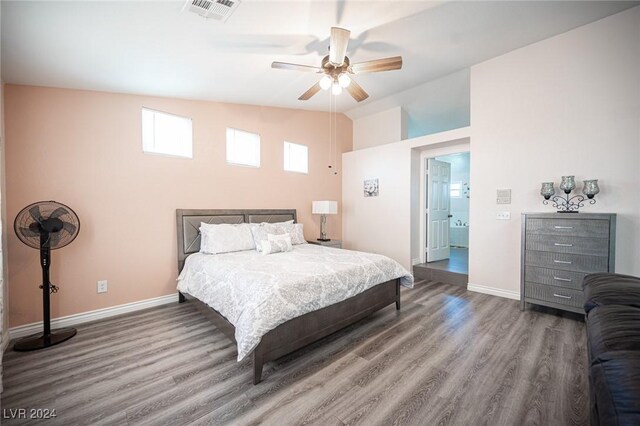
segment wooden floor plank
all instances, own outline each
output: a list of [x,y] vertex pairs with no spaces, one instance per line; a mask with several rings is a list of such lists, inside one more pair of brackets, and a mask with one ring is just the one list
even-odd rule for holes
[[[237,364],[235,347],[189,304],[173,304],[79,326],[77,336],[59,346],[31,353],[6,352],[3,360],[5,377],[1,408],[55,408],[57,416],[47,424],[215,425],[276,424],[361,425],[416,424],[475,424],[498,425],[529,424],[588,425],[588,387],[585,327],[579,316],[536,307],[520,312],[518,302],[468,291],[457,286],[419,281],[413,290],[403,289],[403,309],[398,313],[392,305],[312,345],[265,365],[263,383],[253,386],[250,359]],[[21,419],[3,419],[3,424],[28,424]]]

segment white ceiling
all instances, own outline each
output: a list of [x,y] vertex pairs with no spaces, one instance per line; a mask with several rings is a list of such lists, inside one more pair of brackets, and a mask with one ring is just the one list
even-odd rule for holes
[[357,76],[357,80],[372,96],[359,105],[345,93],[337,98],[337,110],[357,112],[356,107],[370,108],[366,105],[390,96],[381,104],[394,103],[393,95],[515,49],[632,7],[640,2],[587,1],[549,2],[522,1],[510,2],[342,1],[244,1],[225,24],[182,11],[183,1],[83,1],[8,1],[2,0],[2,78],[7,83],[25,84],[142,94],[321,110],[328,110],[330,94],[323,92],[304,103],[296,98],[318,80],[316,74],[270,69],[273,60],[318,65],[326,52],[330,26],[341,26],[353,31],[347,55],[355,62],[397,55],[404,57],[403,70]]

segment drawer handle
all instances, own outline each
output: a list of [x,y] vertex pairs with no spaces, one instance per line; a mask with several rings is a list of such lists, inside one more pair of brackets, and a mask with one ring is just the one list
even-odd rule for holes
[[573,244],[561,243],[554,243],[554,246],[567,247],[573,247]]
[[572,264],[572,262],[570,261],[554,260],[553,261],[554,263],[565,264]]
[[572,279],[563,278],[554,276],[553,279],[558,281],[571,282],[572,282]]
[[553,296],[560,298],[567,299],[572,299],[572,297],[564,295],[554,293]]
[[555,229],[573,229],[573,227],[571,226],[554,226]]

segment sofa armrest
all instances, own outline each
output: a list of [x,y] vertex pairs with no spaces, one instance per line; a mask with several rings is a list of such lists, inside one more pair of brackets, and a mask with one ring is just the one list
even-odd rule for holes
[[598,273],[588,275],[583,279],[584,299],[584,310],[588,314],[590,310],[597,306],[615,305],[630,306],[640,308],[640,278],[628,275],[608,273]]

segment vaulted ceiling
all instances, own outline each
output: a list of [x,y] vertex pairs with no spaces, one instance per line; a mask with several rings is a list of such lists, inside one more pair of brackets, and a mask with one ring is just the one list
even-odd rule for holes
[[[337,109],[358,115],[358,108],[371,111],[375,102],[383,104],[403,103],[402,96],[395,96],[419,85],[461,70],[488,59],[632,7],[639,2],[591,1],[438,2],[418,1],[243,1],[226,23],[204,19],[183,9],[183,1],[69,1],[2,1],[2,78],[7,83],[25,84],[153,95],[320,110],[328,110],[330,94],[323,91],[307,102],[297,101],[298,96],[319,79],[316,74],[270,69],[272,60],[318,65],[327,51],[330,26],[341,26],[352,31],[347,55],[355,62],[400,55],[405,59],[402,70],[353,77],[370,93],[370,98],[359,105],[345,93],[337,98]],[[425,106],[415,105],[417,113]]]

